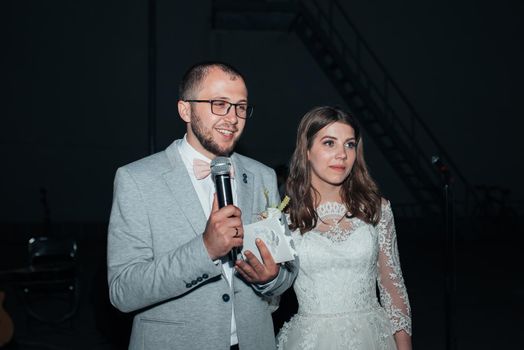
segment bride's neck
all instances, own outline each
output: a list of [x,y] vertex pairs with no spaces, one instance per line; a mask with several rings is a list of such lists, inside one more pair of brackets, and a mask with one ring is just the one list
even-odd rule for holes
[[330,189],[322,188],[324,189],[318,191],[317,197],[315,202],[317,206],[327,202],[335,202],[342,203],[342,200],[340,192],[340,187],[338,188],[328,188]]

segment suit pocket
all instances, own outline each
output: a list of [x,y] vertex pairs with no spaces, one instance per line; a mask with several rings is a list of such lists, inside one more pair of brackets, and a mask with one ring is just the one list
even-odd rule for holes
[[140,326],[143,337],[143,349],[167,350],[170,349],[182,349],[184,345],[180,343],[181,334],[182,335],[186,333],[186,323],[181,321],[177,321],[161,319],[141,318],[140,321]]

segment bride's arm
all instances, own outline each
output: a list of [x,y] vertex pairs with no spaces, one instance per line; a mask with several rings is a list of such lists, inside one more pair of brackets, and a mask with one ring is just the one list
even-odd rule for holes
[[397,350],[411,350],[412,348],[411,337],[406,331],[402,330],[395,333],[394,336],[397,347]]
[[394,328],[395,334],[395,339],[398,349],[406,350],[411,350],[411,313],[408,296],[404,282],[400,265],[393,214],[391,208],[390,203],[384,200],[382,206],[381,219],[377,226],[379,237],[379,246],[378,269],[379,267],[378,283],[381,303],[388,315]]

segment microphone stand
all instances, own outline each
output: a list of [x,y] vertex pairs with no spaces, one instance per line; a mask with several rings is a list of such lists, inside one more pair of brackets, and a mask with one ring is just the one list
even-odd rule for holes
[[456,255],[456,242],[455,221],[454,200],[452,186],[453,179],[447,166],[442,162],[438,156],[432,156],[432,162],[436,167],[441,176],[442,183],[445,235],[444,255],[445,263],[445,323],[446,345],[446,350],[457,350],[456,324]]

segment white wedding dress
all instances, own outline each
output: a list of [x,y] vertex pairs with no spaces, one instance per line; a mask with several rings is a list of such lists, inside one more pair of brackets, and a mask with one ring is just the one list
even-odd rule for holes
[[[370,225],[357,218],[345,218],[346,209],[342,204],[333,202],[322,204],[316,209],[321,220],[315,229],[302,235],[297,231],[293,233],[295,248],[300,258],[300,269],[294,287],[299,305],[298,312],[281,329],[277,337],[277,347],[284,350],[305,349],[326,350],[330,349],[383,350],[396,349],[393,333],[403,329],[411,335],[411,319],[409,302],[400,267],[393,215],[389,202],[383,200],[381,219],[377,226]],[[377,285],[380,296],[380,304],[377,296]]]

